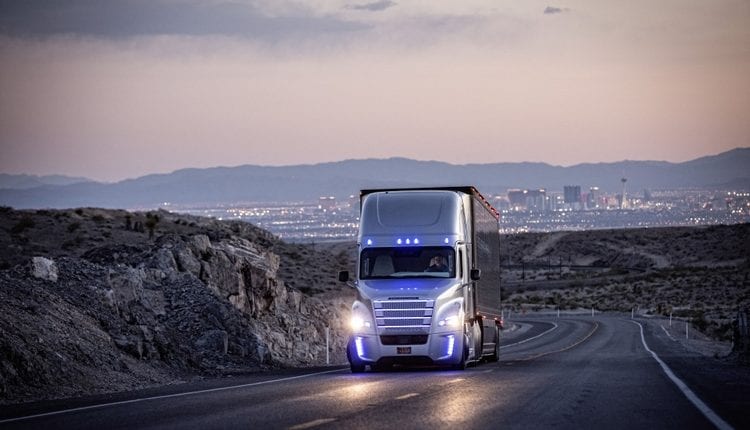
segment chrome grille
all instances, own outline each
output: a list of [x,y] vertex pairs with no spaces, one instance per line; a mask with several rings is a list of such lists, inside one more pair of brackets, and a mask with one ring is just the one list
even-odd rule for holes
[[407,309],[422,309],[426,307],[426,301],[386,301],[382,302],[375,302],[380,304],[382,309],[396,309],[400,310]]
[[432,309],[426,309],[429,311],[429,315],[425,309],[413,309],[409,310],[376,310],[376,317],[397,318],[407,318],[418,317],[431,316]]
[[377,326],[382,329],[397,328],[429,328],[432,316],[434,304],[434,300],[416,300],[410,299],[406,300],[390,299],[386,301],[373,301],[373,308]]

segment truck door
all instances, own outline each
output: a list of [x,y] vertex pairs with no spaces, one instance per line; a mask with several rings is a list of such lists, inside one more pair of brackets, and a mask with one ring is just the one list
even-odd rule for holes
[[464,310],[466,318],[471,318],[475,313],[473,296],[474,292],[474,286],[469,277],[470,271],[468,264],[468,259],[467,250],[465,244],[458,247],[458,262],[459,277],[461,280],[463,286],[463,292],[465,308]]

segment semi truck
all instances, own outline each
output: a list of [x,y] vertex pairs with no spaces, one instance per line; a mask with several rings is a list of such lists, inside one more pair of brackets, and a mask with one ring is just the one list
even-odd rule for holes
[[497,361],[499,356],[500,334],[502,327],[499,242],[499,212],[472,186],[384,189],[369,189],[360,191],[360,222],[357,240],[358,262],[355,276],[346,271],[339,272],[338,278],[357,289],[351,312],[351,335],[347,344],[347,356],[352,373],[386,369],[394,365],[437,365],[461,370],[481,360]]

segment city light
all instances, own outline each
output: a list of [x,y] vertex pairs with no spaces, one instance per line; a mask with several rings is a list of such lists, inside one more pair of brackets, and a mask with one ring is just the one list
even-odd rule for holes
[[[504,234],[531,232],[573,231],[577,230],[732,224],[750,222],[750,192],[731,190],[674,190],[628,191],[626,209],[619,209],[618,193],[608,193],[597,187],[581,187],[569,186],[567,204],[563,192],[547,189],[513,190],[491,197],[491,202],[500,212],[500,232]],[[242,220],[267,230],[282,240],[303,243],[343,241],[352,241],[356,239],[359,217],[359,206],[356,199],[341,201],[326,197],[318,201],[277,203],[248,203],[202,207],[183,207],[173,204],[169,205],[172,211],[210,217],[222,220]],[[396,240],[397,245],[420,245],[420,239],[412,237]],[[362,242],[368,246],[375,246],[373,239],[369,238]],[[449,246],[451,238],[445,237],[442,242]]]

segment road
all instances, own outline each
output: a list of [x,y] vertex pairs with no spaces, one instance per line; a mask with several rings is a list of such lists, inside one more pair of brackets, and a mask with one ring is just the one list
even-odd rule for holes
[[[644,322],[643,338],[640,326],[626,317],[604,316],[553,318],[523,318],[515,321],[517,329],[505,334],[499,363],[484,363],[464,371],[425,369],[411,369],[353,375],[345,368],[286,371],[95,398],[53,402],[0,408],[0,428],[39,428],[52,429],[251,428],[255,429],[358,428],[597,428],[618,429],[663,428],[717,428],[748,428],[750,422],[744,411],[748,410],[746,385],[739,385],[729,392],[698,382],[688,388],[705,410],[698,410],[645,346],[644,342],[666,362],[679,380],[700,381],[700,361],[691,361],[664,337],[656,324]],[[714,413],[718,421],[708,421]],[[31,417],[12,421],[21,415]]]

